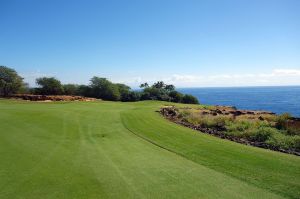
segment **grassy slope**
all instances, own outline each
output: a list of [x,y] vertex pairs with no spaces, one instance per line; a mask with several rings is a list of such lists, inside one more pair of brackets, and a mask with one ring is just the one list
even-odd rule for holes
[[300,158],[295,156],[244,145],[221,139],[208,135],[199,133],[190,129],[180,126],[166,120],[162,120],[161,116],[154,111],[159,109],[160,104],[154,102],[151,106],[147,101],[147,108],[142,104],[138,107],[123,114],[123,121],[126,127],[136,134],[156,144],[207,167],[234,177],[253,185],[264,188],[284,196],[292,198],[300,198]]
[[[83,102],[65,103],[41,103],[19,102],[0,100],[0,198],[105,198],[275,198],[279,198],[283,195],[293,197],[299,196],[299,158],[242,146],[197,133],[170,123],[152,111],[160,105],[152,102],[136,103]],[[165,147],[178,152],[187,158],[180,156],[154,145],[130,132],[127,128],[141,136],[147,137]],[[268,173],[264,173],[264,167],[270,167]],[[280,195],[267,190],[259,187],[277,191]],[[242,175],[241,179],[233,178],[238,174]],[[252,176],[256,176],[257,180],[253,182]],[[266,176],[267,180],[262,179],[260,175]],[[241,170],[246,164],[245,173]],[[283,181],[277,181],[280,176]],[[251,182],[258,186],[246,183]]]

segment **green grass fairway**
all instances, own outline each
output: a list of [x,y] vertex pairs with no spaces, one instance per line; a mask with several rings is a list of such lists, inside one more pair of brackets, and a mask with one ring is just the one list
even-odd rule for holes
[[96,198],[238,198],[300,198],[300,157],[242,145],[203,134],[167,121],[155,112],[165,102],[143,102],[133,103],[95,102],[41,103],[6,100],[0,100],[0,198],[25,199],[68,198],[72,199],[81,198],[85,199]]

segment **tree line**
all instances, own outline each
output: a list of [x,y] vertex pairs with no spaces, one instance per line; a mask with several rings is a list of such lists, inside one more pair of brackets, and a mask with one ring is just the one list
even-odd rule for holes
[[24,82],[22,77],[13,69],[5,66],[0,66],[0,95],[5,97],[19,93],[47,95],[74,95],[97,98],[105,100],[131,102],[145,100],[155,100],[175,102],[191,104],[199,104],[198,100],[194,96],[187,94],[183,94],[175,90],[175,86],[170,84],[166,84],[162,81],[159,81],[151,85],[144,83],[140,85],[141,91],[133,91],[129,86],[119,83],[114,83],[105,78],[95,76],[90,79],[90,83],[88,85],[68,84],[63,84],[57,79],[53,77],[41,77],[36,79],[36,84],[39,86],[35,88],[30,88],[28,84]]

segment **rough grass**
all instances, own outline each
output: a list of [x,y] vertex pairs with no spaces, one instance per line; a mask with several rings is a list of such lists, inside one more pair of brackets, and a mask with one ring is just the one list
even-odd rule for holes
[[[300,152],[300,133],[298,128],[296,124],[288,125],[288,121],[293,121],[288,119],[292,117],[287,113],[279,115],[262,114],[256,115],[250,114],[242,115],[235,117],[232,115],[220,115],[202,114],[203,110],[196,108],[191,108],[187,107],[178,109],[179,115],[178,113],[177,119],[190,124],[207,128],[218,129],[222,129],[223,133],[232,136],[254,142],[266,143],[271,147],[284,150],[289,150],[293,151]],[[263,121],[258,118],[261,116],[264,118]]]
[[166,121],[155,112],[163,103],[157,102],[124,103],[106,102],[73,102],[41,103],[0,100],[0,198],[31,198],[179,198],[281,198],[285,197],[300,198],[300,161],[299,157],[269,151],[241,145],[196,132]]

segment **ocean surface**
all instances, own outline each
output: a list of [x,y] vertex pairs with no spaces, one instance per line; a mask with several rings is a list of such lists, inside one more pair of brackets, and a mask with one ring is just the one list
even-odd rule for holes
[[279,114],[287,112],[291,114],[295,117],[300,117],[300,86],[284,86],[280,87],[243,87],[214,88],[181,88],[176,90],[186,94],[191,94],[198,98],[201,104],[216,105],[223,105],[234,106],[239,109],[260,110],[264,110],[273,112]]

